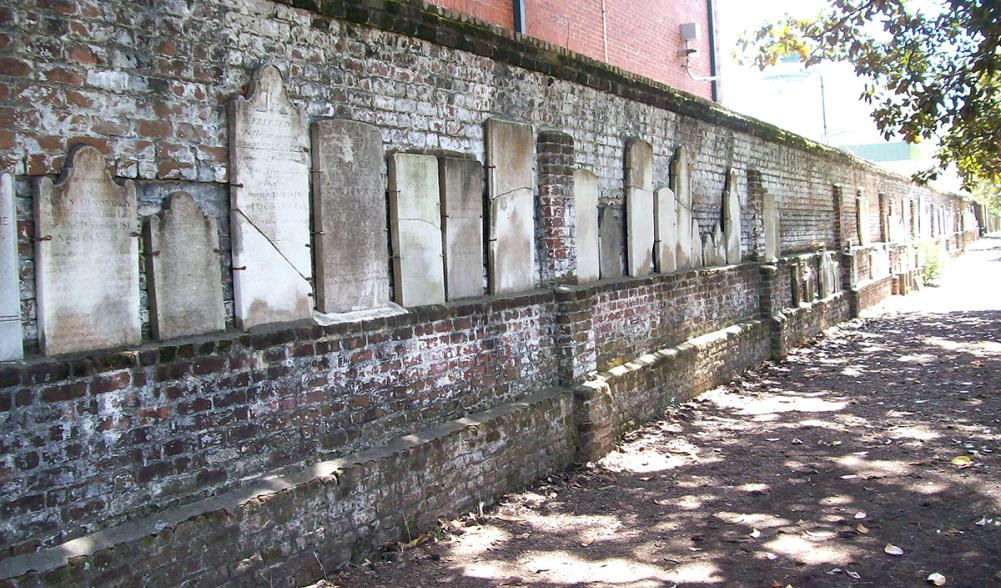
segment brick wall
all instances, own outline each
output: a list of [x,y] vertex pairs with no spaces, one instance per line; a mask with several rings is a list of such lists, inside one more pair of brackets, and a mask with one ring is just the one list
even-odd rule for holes
[[[525,33],[530,36],[707,99],[712,99],[710,82],[692,80],[681,67],[685,60],[677,52],[685,47],[680,35],[680,24],[691,22],[697,23],[700,30],[700,39],[689,45],[699,51],[690,58],[693,76],[710,76],[708,28],[715,21],[709,17],[706,0],[674,0],[670,2],[646,2],[634,0],[525,0]],[[433,4],[474,16],[506,28],[513,29],[513,0],[432,0]]]
[[[27,0],[0,8],[0,120],[0,165],[17,173],[23,321],[29,351],[35,340],[31,182],[60,172],[69,145],[92,143],[106,154],[117,177],[138,181],[141,217],[159,213],[163,195],[181,186],[219,221],[228,216],[228,149],[225,104],[244,89],[256,65],[274,61],[286,76],[290,96],[314,117],[341,117],[377,125],[389,150],[484,157],[484,122],[493,115],[534,124],[553,173],[538,173],[539,219],[566,218],[564,179],[571,168],[586,167],[599,177],[600,203],[622,207],[625,141],[639,137],[654,146],[654,187],[668,185],[670,159],[682,144],[693,154],[694,213],[704,232],[719,221],[726,172],[736,169],[742,208],[744,265],[411,309],[401,316],[328,327],[278,325],[250,335],[233,331],[180,344],[148,341],[138,348],[51,359],[31,353],[26,361],[0,368],[0,551],[14,555],[233,488],[268,473],[373,447],[473,411],[508,404],[556,383],[580,384],[607,367],[770,315],[790,300],[788,276],[765,279],[754,261],[763,248],[760,188],[775,194],[782,214],[781,243],[784,255],[837,245],[832,187],[841,184],[869,195],[871,208],[878,192],[954,207],[956,198],[919,188],[847,155],[708,106],[705,102],[475,21],[454,22],[422,4],[392,0],[362,5],[346,1],[266,0],[136,3],[123,0]],[[681,380],[655,379],[623,389],[622,403],[638,393],[636,416],[671,398],[679,399],[760,357],[768,339],[755,336],[684,370]],[[571,244],[572,226],[540,235],[539,251],[558,252]],[[538,261],[560,282],[572,266],[570,251]],[[889,295],[888,285],[856,293],[863,305]],[[224,255],[226,298],[232,278]],[[229,229],[219,224],[225,251]],[[777,298],[763,305],[764,291]]]

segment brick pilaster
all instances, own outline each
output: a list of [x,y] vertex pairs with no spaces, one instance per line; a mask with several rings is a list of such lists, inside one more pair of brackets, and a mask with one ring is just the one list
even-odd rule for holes
[[573,138],[567,134],[555,131],[541,131],[538,136],[537,144],[539,197],[537,202],[536,237],[543,285],[577,284],[577,256],[574,229],[575,210],[573,188],[573,170],[575,163]]

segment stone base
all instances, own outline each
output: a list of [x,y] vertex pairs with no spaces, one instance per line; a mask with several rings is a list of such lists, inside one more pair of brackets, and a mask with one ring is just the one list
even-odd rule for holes
[[771,350],[773,359],[780,359],[786,356],[791,349],[805,344],[828,329],[851,318],[849,299],[845,292],[838,292],[825,299],[802,305],[798,308],[784,310],[779,314],[771,317],[772,341]]

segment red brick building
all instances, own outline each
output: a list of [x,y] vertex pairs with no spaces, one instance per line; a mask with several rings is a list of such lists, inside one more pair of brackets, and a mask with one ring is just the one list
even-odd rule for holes
[[712,81],[692,79],[683,68],[686,58],[680,52],[687,47],[681,36],[681,24],[696,23],[699,33],[698,38],[687,45],[698,52],[689,56],[690,72],[695,79],[716,76],[715,24],[713,0],[429,0],[434,4],[456,10],[574,51],[707,99],[718,99],[718,89]]

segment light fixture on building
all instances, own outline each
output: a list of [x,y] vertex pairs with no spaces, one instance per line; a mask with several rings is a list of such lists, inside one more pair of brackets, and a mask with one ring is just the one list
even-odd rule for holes
[[678,50],[678,55],[684,58],[683,68],[691,79],[697,81],[717,81],[720,76],[697,76],[692,73],[690,67],[690,61],[692,56],[698,53],[698,48],[691,45],[700,39],[700,32],[698,23],[694,22],[680,24],[680,36],[685,45],[684,49]]

